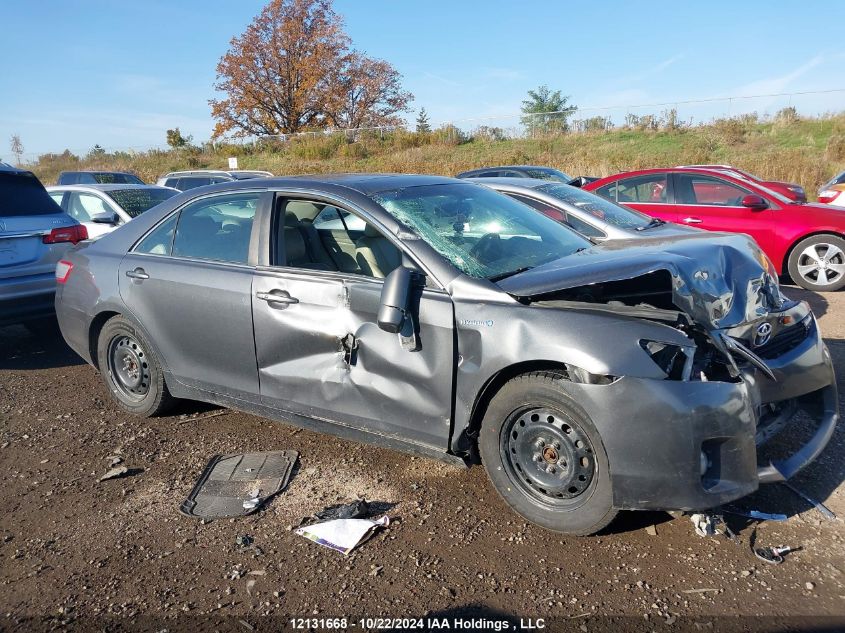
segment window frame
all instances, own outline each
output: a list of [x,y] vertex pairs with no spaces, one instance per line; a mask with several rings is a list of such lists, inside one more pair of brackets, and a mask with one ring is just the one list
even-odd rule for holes
[[262,220],[258,243],[258,263],[255,270],[266,272],[286,272],[315,277],[346,280],[356,282],[364,281],[383,284],[386,278],[378,278],[358,273],[295,267],[287,264],[281,265],[271,263],[274,225],[277,216],[276,209],[279,200],[284,199],[318,203],[330,205],[355,216],[374,227],[400,251],[403,262],[408,261],[426,277],[426,290],[445,292],[445,287],[426,265],[380,222],[359,206],[346,199],[322,192],[307,190],[285,189],[283,190],[272,190],[273,202],[266,211],[266,216]]
[[[604,186],[616,185],[615,194],[615,198],[611,201],[622,205],[629,204],[652,205],[674,205],[674,178],[672,172],[653,172],[655,173],[633,175],[620,178]],[[637,200],[633,201],[620,201],[618,198],[620,184],[630,180],[642,179],[652,176],[656,178],[662,176],[666,182],[665,186],[667,192],[665,201],[641,201]]]
[[[159,219],[134,242],[127,253],[136,256],[162,258],[208,264],[254,269],[258,266],[257,255],[258,244],[261,240],[258,234],[260,230],[260,219],[265,213],[264,208],[272,192],[265,189],[244,188],[208,193],[188,200]],[[251,229],[247,254],[247,262],[242,263],[223,260],[217,260],[173,254],[173,248],[182,212],[189,206],[201,201],[238,194],[258,194],[257,206]],[[137,250],[140,244],[152,233],[174,216],[177,216],[170,244],[169,252],[165,254],[148,253]]]
[[675,201],[674,205],[684,207],[705,207],[717,209],[733,209],[746,208],[741,205],[722,205],[713,203],[701,202],[690,203],[677,201],[675,193],[680,188],[676,188],[676,179],[686,177],[691,179],[698,178],[717,181],[741,190],[746,195],[757,195],[763,198],[769,204],[769,209],[773,208],[773,202],[766,196],[750,190],[748,188],[730,180],[718,176],[707,174],[689,173],[677,172],[672,174],[672,190]]

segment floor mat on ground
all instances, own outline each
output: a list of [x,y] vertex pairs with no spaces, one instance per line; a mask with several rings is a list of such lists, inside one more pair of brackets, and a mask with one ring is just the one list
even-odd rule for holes
[[180,506],[180,512],[193,517],[211,519],[245,516],[254,512],[270,498],[284,489],[288,482],[299,455],[297,451],[271,451],[254,453],[218,455],[211,458],[188,497]]

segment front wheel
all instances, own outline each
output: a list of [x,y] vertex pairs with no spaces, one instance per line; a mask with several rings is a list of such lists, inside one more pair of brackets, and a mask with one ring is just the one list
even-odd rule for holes
[[98,362],[104,382],[112,397],[121,408],[131,413],[146,417],[158,415],[170,408],[175,400],[169,393],[161,366],[151,346],[133,324],[121,316],[115,316],[104,324],[98,340]]
[[830,234],[822,234],[809,237],[799,242],[791,252],[788,262],[788,272],[793,281],[803,288],[816,291],[835,291],[845,287],[845,240],[838,236]]
[[509,506],[529,521],[554,531],[578,535],[588,535],[599,531],[612,521],[617,512],[613,507],[608,459],[598,432],[587,415],[567,394],[561,386],[566,379],[563,375],[550,372],[537,372],[519,376],[506,383],[490,402],[483,421],[479,438],[479,448],[484,466],[495,488]]

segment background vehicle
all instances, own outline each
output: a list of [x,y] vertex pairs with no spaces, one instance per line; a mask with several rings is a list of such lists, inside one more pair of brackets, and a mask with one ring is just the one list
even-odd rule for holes
[[23,322],[35,323],[54,314],[55,274],[56,264],[69,247],[87,237],[85,228],[64,213],[48,195],[34,174],[0,164],[0,325]]
[[807,202],[806,193],[801,185],[779,181],[764,180],[747,172],[729,165],[686,165],[679,168],[710,169],[719,171],[749,180],[755,184],[763,186],[776,192],[795,202]]
[[168,173],[158,179],[156,184],[173,188],[184,191],[192,188],[225,182],[247,179],[270,177],[274,174],[265,171],[247,170],[188,170]]
[[81,185],[53,186],[46,188],[50,196],[67,214],[86,226],[89,237],[96,238],[110,231],[164,201],[180,193],[177,189],[150,185],[100,184],[96,185]]
[[501,178],[484,178],[481,184],[529,205],[549,217],[565,224],[594,242],[625,239],[648,238],[663,236],[696,233],[697,229],[663,221],[622,206],[582,189],[561,183],[531,179]]
[[845,183],[841,184],[834,184],[828,186],[819,193],[819,203],[824,204],[841,207],[845,207]]
[[823,200],[823,195],[826,190],[833,189],[838,185],[845,185],[845,170],[832,178],[819,188],[819,194],[818,192],[820,202],[829,204],[830,202]]
[[466,179],[477,178],[505,177],[512,178],[529,178],[547,180],[568,183],[572,180],[572,177],[561,171],[553,168],[541,166],[519,165],[510,165],[512,166],[489,167],[476,169],[462,172],[456,175],[456,178]]
[[[763,482],[789,478],[824,450],[838,418],[836,384],[830,359],[808,305],[784,299],[760,249],[747,236],[701,233],[595,246],[570,229],[485,186],[439,177],[358,174],[226,183],[168,201],[116,231],[69,253],[60,271],[57,307],[62,334],[74,350],[99,369],[109,393],[123,410],[146,416],[164,412],[176,397],[211,401],[322,431],[461,463],[479,455],[499,494],[522,516],[547,528],[577,534],[593,533],[609,523],[619,509],[707,509],[746,495]],[[758,467],[756,441],[772,423],[783,429],[800,409],[818,428],[793,457]],[[365,229],[355,240],[343,229],[325,230],[317,219],[359,217]]]
[[97,171],[65,171],[60,173],[56,185],[92,184],[145,184],[138,176],[125,172]]
[[831,206],[813,203],[796,203],[765,187],[759,186],[746,179],[708,169],[686,168],[671,168],[633,171],[610,176],[588,184],[584,188],[601,196],[657,218],[709,230],[746,233],[755,239],[781,275],[789,275],[795,283],[810,290],[831,291],[845,287],[845,215]]

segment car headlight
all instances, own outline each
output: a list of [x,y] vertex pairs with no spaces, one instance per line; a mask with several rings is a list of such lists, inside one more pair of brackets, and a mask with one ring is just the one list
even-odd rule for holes
[[639,340],[641,348],[648,354],[651,359],[666,375],[668,380],[688,380],[691,369],[694,349],[679,345],[657,341],[647,340]]

